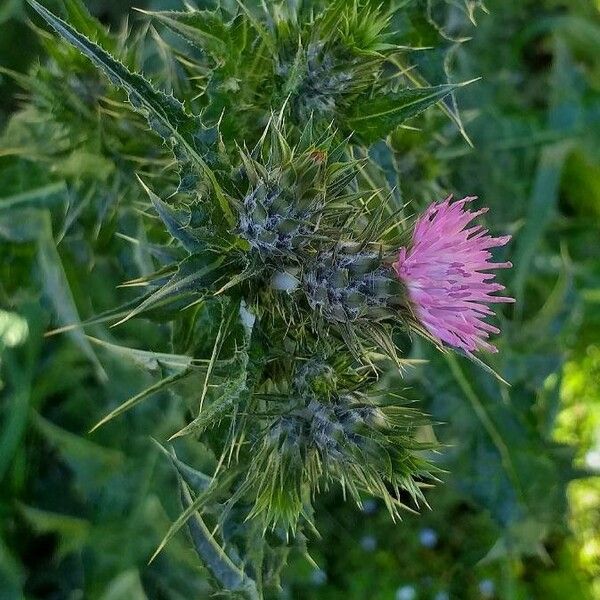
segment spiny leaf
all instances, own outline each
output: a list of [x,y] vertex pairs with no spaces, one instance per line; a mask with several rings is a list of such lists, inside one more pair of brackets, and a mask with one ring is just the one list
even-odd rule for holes
[[[113,84],[125,89],[134,108],[147,111],[147,114],[153,118],[150,124],[164,139],[178,138],[196,154],[196,150],[191,148],[192,141],[188,136],[180,134],[180,129],[188,129],[194,118],[184,112],[183,106],[178,100],[155,89],[142,75],[129,71],[126,66],[113,57],[104,49],[77,31],[70,25],[49,11],[35,0],[26,0],[40,16],[46,20],[59,35],[85,55],[99,68],[107,75]],[[197,120],[193,125],[200,128],[200,124]]]
[[236,399],[236,395],[229,393],[223,393],[209,405],[203,408],[200,414],[186,426],[171,436],[168,441],[173,440],[177,438],[192,434],[200,434],[224,416],[226,412]]
[[[193,544],[198,554],[217,581],[226,589],[230,591],[237,591],[250,600],[258,600],[259,596],[257,591],[255,582],[246,575],[241,568],[234,563],[217,542],[212,534],[208,529],[198,512],[199,508],[203,505],[209,495],[222,481],[218,483],[213,479],[203,492],[198,495],[193,499],[185,481],[180,473],[176,463],[173,463],[177,470],[177,475],[180,489],[183,511],[171,526],[149,561],[151,563],[178,531],[187,523]],[[177,460],[175,453],[170,453],[157,443],[161,450],[170,456],[172,461]],[[223,478],[228,481],[230,477]]]
[[184,510],[173,523],[150,558],[148,564],[152,563],[158,555],[165,547],[177,532],[183,527],[193,513],[194,514],[206,501],[210,494],[214,492],[217,487],[223,482],[213,479],[211,485],[202,493],[198,495],[195,499],[184,506]]
[[[70,332],[90,326],[101,324],[118,318],[122,318],[128,315],[132,309],[139,305],[141,298],[134,298],[134,299],[116,307],[103,312],[94,317],[81,322],[82,321],[73,322],[46,332],[44,337],[51,337],[63,333]],[[145,300],[149,295],[141,297]],[[0,233],[2,233],[1,226],[0,220]]]
[[205,492],[209,487],[212,481],[211,477],[191,467],[182,461],[178,459],[173,448],[172,447],[170,452],[156,440],[152,438],[152,440],[161,452],[167,456],[178,473],[183,479],[189,487],[193,490],[195,494],[199,494]]
[[136,349],[110,343],[104,340],[96,338],[90,336],[86,336],[88,340],[114,354],[120,358],[132,361],[133,363],[150,371],[155,371],[163,365],[172,369],[179,369],[183,370],[189,368],[199,367],[201,361],[190,356],[176,354],[162,353]]
[[[198,554],[212,574],[226,590],[240,593],[246,600],[258,600],[260,597],[255,583],[241,568],[236,565],[216,541],[198,512],[193,510],[187,523],[194,547]],[[193,504],[191,496],[185,485],[180,479],[180,486],[182,503],[185,509],[189,509]]]
[[90,429],[89,433],[93,432],[103,425],[132,408],[150,396],[167,388],[174,383],[184,378],[190,374],[191,370],[187,369],[160,380],[136,395],[124,402],[118,407],[109,413]]
[[102,47],[92,41],[41,5],[37,0],[26,0],[32,7],[59,35],[85,55],[101,70],[105,73],[113,84],[126,90],[132,107],[147,116],[149,125],[156,133],[172,146],[180,147],[187,158],[198,167],[200,171],[209,181],[214,190],[225,218],[230,226],[234,225],[235,220],[225,197],[212,171],[206,163],[204,155],[212,151],[203,140],[203,126],[199,119],[188,114],[181,103],[176,98],[154,88],[152,84],[141,75],[131,71]]
[[146,14],[180,35],[187,41],[200,49],[209,53],[218,61],[225,61],[229,55],[228,47],[231,42],[229,29],[222,19],[217,13],[206,10],[197,10],[184,12],[180,11],[149,11],[138,9],[141,13]]
[[224,384],[220,386],[220,392],[218,397],[212,401],[208,407],[202,408],[197,417],[186,426],[171,436],[168,441],[176,438],[192,434],[200,434],[225,416],[226,412],[232,405],[238,401],[240,396],[247,388],[249,355],[246,351],[240,351],[241,356],[240,361],[239,372],[237,376],[229,378]]
[[199,406],[199,412],[202,412],[203,403],[206,396],[211,375],[225,339],[229,332],[234,322],[234,317],[238,314],[237,305],[233,311],[231,307],[226,305],[224,311],[212,352],[202,390]]
[[247,268],[240,273],[233,276],[219,289],[215,292],[215,296],[220,295],[231,288],[236,286],[242,282],[247,280],[253,277],[258,273],[255,269]]
[[180,264],[178,272],[171,278],[169,282],[148,297],[113,326],[117,326],[150,309],[169,303],[193,293],[197,293],[206,288],[203,279],[221,266],[225,259],[223,256],[219,256],[211,262],[207,262],[208,256],[192,255]]
[[[417,70],[411,68],[396,56],[390,58],[390,62],[398,67],[398,68],[415,87],[425,87],[429,86],[427,79]],[[455,98],[451,96],[451,107],[447,102],[443,102],[439,105],[442,111],[455,123],[464,139],[470,147],[473,147],[472,142],[466,132],[460,115],[456,107]]]
[[277,49],[272,35],[258,20],[241,0],[236,0],[239,7],[266,46],[273,56],[277,56]]
[[408,119],[417,115],[455,90],[472,82],[468,81],[460,84],[446,84],[430,87],[408,88],[376,98],[356,103],[353,114],[348,118],[348,126],[359,134],[368,144],[389,134],[398,126]]
[[181,243],[186,250],[191,253],[198,251],[202,246],[194,236],[190,234],[186,223],[183,219],[181,214],[177,213],[174,209],[160,199],[138,176],[138,179],[149,197],[156,211],[171,235]]

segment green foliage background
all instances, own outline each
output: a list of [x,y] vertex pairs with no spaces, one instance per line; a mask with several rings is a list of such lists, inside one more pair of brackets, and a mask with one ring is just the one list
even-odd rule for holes
[[[378,143],[370,149],[385,178],[418,207],[453,191],[458,195],[479,195],[490,209],[487,219],[490,228],[514,233],[509,255],[515,266],[506,283],[517,299],[514,313],[503,316],[503,335],[491,366],[511,383],[510,390],[470,362],[439,353],[415,341],[409,358],[424,359],[397,385],[439,424],[421,430],[422,440],[442,442],[437,462],[445,471],[441,483],[426,493],[430,508],[393,526],[384,507],[367,498],[362,511],[333,489],[318,500],[315,513],[321,537],[308,540],[314,567],[298,549],[289,553],[281,598],[507,599],[600,598],[600,160],[600,6],[592,0],[522,0],[409,2],[418,6],[423,22],[415,21],[421,45],[437,48],[422,58],[419,68],[434,80],[441,74],[456,82],[482,77],[455,95],[466,136],[441,110],[431,110],[391,135],[390,147]],[[145,194],[133,176],[145,167],[134,159],[142,139],[120,131],[110,115],[101,115],[102,125],[121,134],[119,152],[133,158],[117,166],[100,153],[100,139],[74,140],[22,108],[19,77],[2,76],[0,118],[4,130],[0,151],[0,529],[0,599],[85,599],[204,598],[211,594],[207,575],[182,532],[148,565],[148,560],[179,511],[176,478],[151,438],[163,440],[184,425],[185,410],[169,393],[160,394],[91,435],[86,432],[108,411],[155,381],[141,357],[118,357],[78,331],[45,338],[49,329],[103,312],[131,298],[118,284],[149,270],[148,255],[127,240],[144,234],[137,211]],[[27,24],[24,2],[9,0],[0,5],[0,65],[24,73],[41,59],[38,38]],[[125,324],[119,338],[147,349],[161,348],[166,332],[154,322],[140,320]],[[89,2],[90,8],[117,27],[128,7],[122,2]],[[189,463],[201,465],[209,459],[192,443],[181,448]],[[127,195],[127,204],[103,183],[116,180]],[[75,53],[69,57],[82,73],[90,67]],[[146,2],[147,8],[168,8],[178,3]],[[148,159],[169,164],[163,149]],[[50,96],[41,108],[61,112]],[[93,337],[104,325],[94,325],[85,331]]]

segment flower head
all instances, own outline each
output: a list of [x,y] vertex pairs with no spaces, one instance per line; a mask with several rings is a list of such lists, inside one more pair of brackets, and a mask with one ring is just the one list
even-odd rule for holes
[[478,225],[466,227],[475,218],[488,210],[468,211],[465,206],[475,198],[469,197],[453,202],[449,196],[444,202],[432,204],[418,220],[414,230],[412,247],[400,249],[398,260],[393,265],[398,277],[405,283],[416,317],[432,335],[446,343],[469,352],[481,349],[496,353],[496,348],[486,340],[491,333],[497,334],[500,330],[484,321],[485,317],[494,313],[487,305],[499,302],[513,302],[514,298],[491,295],[504,289],[502,285],[491,281],[495,275],[485,271],[512,266],[510,262],[493,263],[490,248],[504,246],[511,236],[492,237],[486,229]]

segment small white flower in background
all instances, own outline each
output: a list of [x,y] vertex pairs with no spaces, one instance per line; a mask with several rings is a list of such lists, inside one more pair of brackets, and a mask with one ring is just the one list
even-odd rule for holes
[[586,453],[584,458],[586,467],[591,470],[600,471],[600,447],[595,449],[591,450]]
[[409,585],[405,585],[397,589],[396,594],[395,600],[416,600],[417,596],[416,590],[413,586]]
[[489,579],[485,579],[480,581],[479,585],[479,589],[480,593],[483,598],[488,599],[493,597],[495,593],[495,585],[493,581]]
[[366,499],[362,504],[362,509],[361,507],[362,512],[368,515],[374,514],[376,512],[377,508],[377,502],[373,499]]
[[419,540],[421,545],[426,548],[432,548],[436,546],[438,541],[438,534],[434,529],[430,528],[422,528],[419,533]]
[[361,546],[365,551],[369,552],[373,552],[377,547],[377,542],[376,538],[372,535],[364,535],[360,541]]
[[315,586],[320,586],[324,585],[327,581],[327,575],[325,571],[321,569],[315,569],[311,574],[310,580]]
[[3,345],[7,347],[16,347],[24,342],[28,335],[28,324],[26,320],[15,313],[0,310],[0,347]]

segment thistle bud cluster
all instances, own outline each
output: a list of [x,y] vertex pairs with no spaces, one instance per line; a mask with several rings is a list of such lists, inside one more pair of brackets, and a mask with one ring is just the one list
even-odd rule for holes
[[303,283],[310,306],[320,312],[326,319],[336,322],[350,322],[362,319],[378,319],[388,317],[405,303],[403,288],[398,279],[394,276],[389,264],[380,253],[360,251],[354,254],[340,251],[324,253],[318,256],[313,266],[304,274]]
[[[411,453],[419,447],[411,438],[416,414],[405,408],[386,406],[377,395],[370,394],[365,379],[352,377],[347,379],[325,361],[311,360],[300,367],[290,390],[290,395],[279,415],[269,421],[266,432],[254,444],[251,452],[255,458],[244,484],[256,499],[252,515],[263,515],[266,525],[283,524],[294,531],[300,514],[311,514],[311,501],[320,488],[337,481],[344,483],[352,497],[359,503],[364,492],[383,498],[393,516],[398,516],[399,488],[407,490],[416,502],[422,499],[420,490],[407,473],[420,474],[424,479],[430,476],[429,467]],[[273,481],[286,481],[284,488],[273,485]],[[275,396],[268,404],[278,407]],[[355,382],[353,389],[344,387],[350,384],[351,378]]]
[[252,248],[267,256],[297,251],[314,227],[310,221],[312,215],[310,210],[301,211],[288,201],[286,190],[278,185],[270,185],[262,181],[258,186],[251,190],[244,199],[243,210],[240,215],[239,230],[240,236],[246,240]]
[[304,123],[310,118],[329,120],[341,117],[351,109],[352,102],[378,85],[378,81],[384,66],[387,54],[393,48],[383,43],[387,36],[383,33],[389,23],[389,16],[379,9],[371,9],[366,6],[359,7],[351,3],[338,0],[330,3],[327,9],[307,23],[299,22],[295,15],[283,11],[281,21],[272,29],[278,43],[278,51],[274,57],[274,72],[276,76],[276,89],[285,88],[289,94],[291,117],[299,123]]
[[[293,112],[300,121],[308,119],[313,115],[323,118],[332,118],[342,98],[352,90],[353,76],[353,71],[349,69],[346,61],[337,57],[335,53],[325,46],[324,42],[317,41],[308,43],[305,55],[305,74],[292,101]],[[289,77],[294,65],[291,57],[277,65],[276,71],[278,76],[285,80]]]
[[349,178],[353,177],[349,165],[338,161],[330,154],[334,137],[332,133],[312,139],[312,121],[307,126],[307,135],[297,146],[290,146],[285,139],[285,130],[273,120],[265,132],[263,143],[254,151],[253,155],[243,153],[241,170],[247,190],[240,203],[237,232],[264,261],[279,259],[295,260],[311,246],[315,247],[315,240],[327,223],[326,208],[342,198]]
[[[406,289],[393,267],[396,253],[386,240],[379,237],[380,227],[371,227],[371,233],[365,238],[363,228],[357,226],[357,204],[362,203],[369,211],[370,191],[361,189],[357,180],[360,163],[347,155],[336,131],[330,128],[321,134],[311,119],[301,132],[297,144],[288,143],[295,136],[283,120],[273,117],[262,137],[261,142],[251,153],[242,152],[236,188],[246,190],[242,198],[232,196],[232,204],[238,208],[236,233],[247,245],[248,250],[234,269],[251,271],[249,295],[260,300],[254,303],[258,314],[281,312],[304,315],[313,323],[313,340],[324,327],[350,327],[354,337],[361,338],[373,322],[382,322],[394,327],[409,313]],[[281,294],[272,294],[273,289],[288,293],[288,307],[283,309]],[[231,279],[240,275],[232,272]]]

